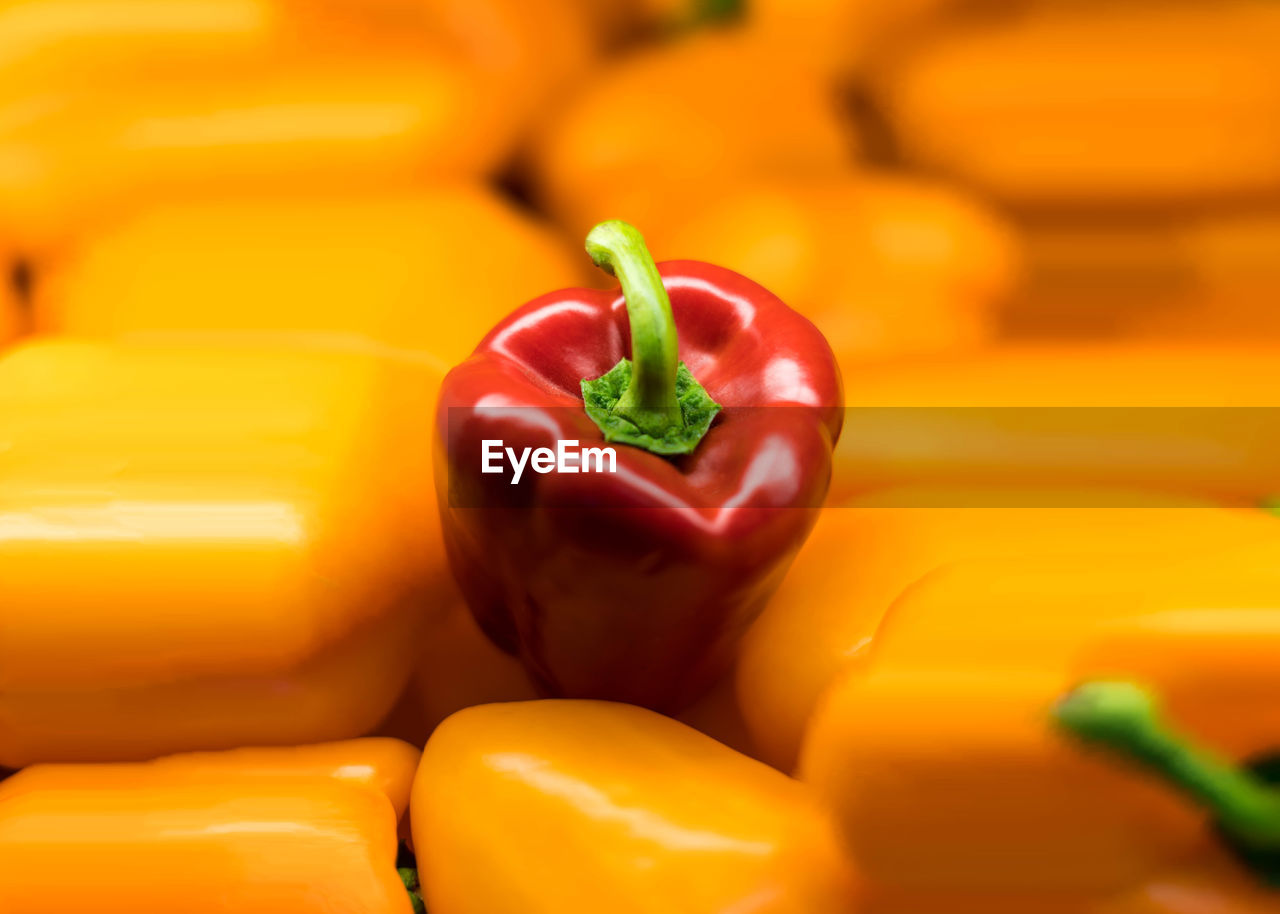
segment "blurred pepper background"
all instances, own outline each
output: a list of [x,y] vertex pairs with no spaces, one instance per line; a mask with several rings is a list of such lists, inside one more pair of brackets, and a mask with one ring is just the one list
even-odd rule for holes
[[[185,0],[14,0],[0,7],[0,254],[6,261],[0,340],[28,331],[114,336],[140,330],[304,329],[352,333],[413,350],[443,321],[450,341],[434,344],[446,362],[463,355],[493,320],[536,292],[582,281],[574,252],[587,227],[608,217],[629,220],[644,230],[658,258],[704,258],[749,274],[816,321],[832,341],[846,374],[868,359],[979,348],[1004,338],[1255,339],[1280,332],[1270,301],[1280,281],[1280,9],[1266,0],[1074,2],[1059,0]],[[461,316],[451,302],[462,287],[481,305]]]

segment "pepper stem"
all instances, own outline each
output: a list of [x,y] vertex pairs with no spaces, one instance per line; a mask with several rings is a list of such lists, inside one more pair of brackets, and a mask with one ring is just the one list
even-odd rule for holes
[[631,333],[632,373],[630,382],[611,412],[628,420],[647,434],[660,437],[670,428],[684,426],[676,391],[678,364],[678,338],[670,301],[655,263],[638,231],[626,222],[610,221],[595,226],[586,239],[586,249],[595,265],[618,278],[626,303]]
[[1274,853],[1280,850],[1280,793],[1248,770],[1225,760],[1167,724],[1155,696],[1136,684],[1120,681],[1093,681],[1081,685],[1061,699],[1055,709],[1055,719],[1067,734],[1087,745],[1098,747],[1137,763],[1150,770],[1212,814],[1226,837],[1234,844],[1255,852]]
[[586,250],[596,265],[619,280],[626,305],[631,335],[632,359],[625,359],[600,378],[582,380],[585,409],[609,441],[620,441],[664,455],[688,454],[695,449],[720,409],[679,359],[678,337],[671,304],[660,273],[638,230],[622,221],[607,221],[596,226],[586,238]]
[[413,914],[426,914],[426,907],[422,897],[416,858],[406,844],[402,843],[399,848],[396,864],[398,874],[408,895]]

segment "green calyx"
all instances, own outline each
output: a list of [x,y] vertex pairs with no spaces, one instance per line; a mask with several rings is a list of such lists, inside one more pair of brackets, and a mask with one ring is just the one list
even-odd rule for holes
[[1220,834],[1263,882],[1280,888],[1280,792],[1262,774],[1224,760],[1167,724],[1155,696],[1136,684],[1122,681],[1093,681],[1081,685],[1061,699],[1054,709],[1054,719],[1063,732],[1083,745],[1122,757],[1149,770],[1213,815]]
[[587,413],[603,432],[607,441],[631,444],[665,456],[687,454],[695,448],[705,434],[720,408],[709,396],[682,362],[678,366],[676,380],[676,395],[680,421],[667,423],[665,428],[658,428],[656,434],[645,431],[628,419],[615,413],[618,402],[632,381],[633,363],[624,358],[606,374],[592,381],[582,381],[582,389]]
[[408,894],[414,914],[426,914],[427,910],[421,895],[421,888],[415,855],[409,850],[408,846],[402,843],[399,849],[396,865],[399,876]]
[[634,445],[666,457],[691,453],[698,446],[720,408],[678,358],[678,339],[670,302],[659,272],[638,231],[627,223],[612,220],[596,226],[588,235],[586,249],[595,264],[619,280],[626,303],[632,339],[632,360],[624,359],[601,377],[580,382],[585,408],[608,442]]

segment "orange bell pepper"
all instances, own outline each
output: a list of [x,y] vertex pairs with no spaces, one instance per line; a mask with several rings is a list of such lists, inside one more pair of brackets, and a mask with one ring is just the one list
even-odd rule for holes
[[18,337],[20,332],[19,323],[19,315],[13,301],[3,299],[0,303],[0,347],[3,347]]
[[745,0],[574,0],[574,5],[586,19],[605,48],[628,47],[637,41],[667,39],[692,29],[724,26],[743,18]]
[[601,43],[607,47],[625,45],[627,41],[701,24],[720,18],[715,6],[732,7],[736,1],[722,2],[715,0],[574,0],[574,5],[589,24]]
[[81,245],[38,263],[35,306],[37,329],[83,336],[110,336],[137,331],[246,330],[359,334],[395,348],[433,355],[446,367],[464,359],[494,324],[520,304],[549,289],[579,286],[584,275],[579,260],[558,237],[487,189],[444,187],[407,195],[358,197],[225,199],[206,203],[161,205],[83,239]]
[[872,889],[858,914],[1049,914],[1271,914],[1275,909],[1275,893],[1263,887],[1219,846],[1205,840],[1194,851],[1131,888],[1108,898],[1067,898],[1041,891],[1003,892],[998,894],[962,893],[950,889],[934,892],[878,893]]
[[757,281],[816,323],[831,344],[846,378],[855,378],[855,366],[865,359],[976,346],[995,336],[997,307],[1015,290],[1019,271],[1017,244],[1011,230],[999,219],[966,197],[923,182],[886,176],[850,174],[824,181],[777,181],[748,184],[669,223],[652,223],[646,232],[656,256],[701,260],[726,266]]
[[1212,550],[1199,556],[965,562],[927,576],[897,600],[864,663],[848,667],[820,702],[805,741],[801,769],[840,816],[844,830],[870,881],[891,892],[947,891],[985,893],[1028,891],[1094,901],[1133,890],[1196,848],[1203,826],[1193,809],[1159,785],[1082,753],[1051,726],[1049,712],[1056,699],[1082,679],[1137,678],[1167,697],[1172,713],[1236,758],[1251,759],[1272,748],[1280,716],[1280,680],[1274,660],[1280,650],[1280,615],[1272,607],[1280,582],[1280,547],[1267,542]]
[[[876,666],[916,669],[979,668],[988,663],[1000,668],[1049,670],[1062,668],[1101,628],[1133,615],[1200,605],[1241,606],[1266,605],[1280,587],[1280,545],[1269,537],[1262,540],[1219,541],[1198,554],[1172,551],[1140,557],[1113,555],[1091,557],[1086,566],[1080,556],[1022,557],[1014,566],[1002,558],[965,560],[940,568],[920,579],[899,597],[884,620],[864,662]],[[974,622],[986,618],[1000,621],[987,627]]]
[[8,250],[4,244],[0,241],[0,347],[3,347],[19,337],[26,328],[26,303],[18,282],[19,262]]
[[471,75],[443,50],[411,48],[354,63],[339,55],[327,61],[279,61],[215,75],[192,74],[105,97],[89,92],[57,92],[38,104],[25,100],[0,110],[0,229],[35,255],[126,212],[173,199],[216,199],[239,193],[314,193],[340,186],[344,191],[402,190],[430,180],[483,176],[506,155],[499,134],[510,129],[498,104],[477,92]]
[[479,79],[479,90],[500,102],[515,135],[525,132],[593,63],[595,40],[576,0],[430,0],[286,0],[299,9],[298,16],[314,15],[317,9],[345,13],[348,18],[366,19],[393,29],[417,30],[440,37],[456,50]]
[[1049,4],[1016,16],[977,18],[970,25],[938,30],[905,54],[896,55],[879,76],[877,96],[903,153],[910,161],[960,179],[1007,203],[1037,208],[1168,204],[1223,199],[1249,200],[1280,190],[1280,128],[1273,113],[1280,108],[1280,9],[1263,0],[1230,0],[1213,4]]
[[1274,494],[1280,474],[1280,443],[1267,411],[1280,403],[1280,350],[1264,346],[1151,345],[1143,347],[1072,346],[1012,347],[981,354],[906,360],[862,371],[846,380],[846,425],[835,454],[831,499],[837,503],[858,493],[904,483],[980,485],[1125,486],[1185,492],[1252,503]]
[[141,78],[178,66],[215,66],[241,63],[263,53],[281,41],[289,26],[276,0],[62,0],[12,0],[0,7],[0,92],[12,99],[17,91],[27,95],[73,79],[90,84],[108,74],[130,73]]
[[74,89],[101,97],[108,91],[144,91],[148,84],[195,71],[223,73],[266,61],[314,56],[318,46],[327,54],[352,52],[369,47],[422,45],[427,29],[405,28],[407,22],[385,23],[363,11],[289,0],[14,0],[0,5],[0,96],[11,102]]
[[1007,327],[1018,336],[1135,337],[1144,339],[1225,340],[1252,341],[1280,336],[1280,319],[1271,305],[1280,290],[1280,209],[1264,205],[1205,212],[1152,214],[1126,218],[1089,216],[1070,218],[1048,216],[1022,224],[1028,263],[1028,286],[1007,315]]
[[[319,904],[330,910],[380,914],[409,914],[414,908],[396,869],[398,820],[404,813],[419,751],[391,740],[364,741],[284,750],[245,750],[207,755],[178,756],[144,764],[31,767],[0,785],[0,853],[7,864],[0,885],[0,909],[7,914],[70,914],[88,905],[101,914],[125,914],[169,910],[203,914],[233,910],[247,914],[313,914]],[[83,892],[68,891],[68,871]]]
[[963,0],[816,0],[748,0],[748,21],[784,53],[805,56],[820,62],[835,78],[851,78],[887,51],[891,52],[918,29],[932,23],[951,8],[965,5]]
[[424,639],[416,661],[412,689],[423,712],[425,736],[433,732],[446,718],[463,709],[488,703],[522,701],[540,697],[537,688],[519,661],[496,646],[480,629],[465,603],[459,599],[432,628],[431,637]]
[[445,914],[585,912],[718,914],[732,910],[777,914],[843,914],[857,909],[855,877],[838,849],[829,821],[798,783],[672,720],[635,706],[587,701],[540,701],[482,706],[463,711],[446,720],[428,743],[411,796],[412,825],[427,909]]
[[1269,914],[1276,909],[1276,893],[1259,884],[1258,880],[1212,840],[1206,840],[1191,853],[1141,885],[1105,901],[1089,905],[1084,914]]
[[0,454],[0,664],[0,766],[18,767],[41,761],[134,760],[175,751],[348,738],[372,731],[408,683],[418,639],[431,616],[456,600],[444,561],[431,482],[429,424],[404,421],[429,411],[440,376],[432,366],[312,346],[300,336],[289,350],[250,345],[112,345],[56,340],[24,344],[0,359],[0,423],[7,445]]
[[[1144,692],[1126,684],[1093,684],[1074,692],[1061,670],[1002,669],[997,666],[929,670],[881,664],[864,673],[852,672],[828,694],[805,747],[804,776],[832,806],[880,902],[871,911],[920,911],[921,899],[949,894],[960,911],[1017,910],[1010,903],[1039,895],[1064,912],[1143,911],[1186,912],[1177,895],[1151,893],[1172,875],[1175,884],[1192,874],[1202,896],[1250,911],[1268,876],[1264,866],[1250,879],[1241,868],[1221,865],[1227,846],[1206,846],[1198,804],[1214,811],[1227,842],[1245,853],[1271,854],[1280,843],[1280,801],[1251,776],[1212,755],[1178,742],[1133,703]],[[1221,673],[1250,687],[1223,703],[1223,690],[1182,698],[1208,718],[1212,708],[1228,716],[1216,729],[1230,732],[1239,758],[1249,760],[1274,747],[1275,701],[1280,685],[1274,666],[1251,665],[1251,676],[1219,666],[1219,655],[1195,666],[1202,683]],[[1274,661],[1280,631],[1275,610],[1253,612],[1250,625],[1214,609],[1199,609],[1200,631],[1214,631],[1244,653],[1268,651]],[[1158,768],[1157,759],[1178,758],[1182,774],[1165,777],[1197,801],[1189,804],[1164,784],[1077,746],[1080,741],[1116,742]],[[1145,645],[1135,659],[1152,654],[1159,646]]]
[[722,193],[747,181],[772,175],[818,177],[842,174],[853,157],[854,145],[834,92],[803,60],[778,60],[768,46],[739,30],[697,32],[675,43],[637,52],[597,75],[540,132],[531,155],[536,194],[575,238],[605,219],[623,219],[647,231],[650,224],[670,224]]
[[[461,710],[483,704],[532,700],[543,697],[521,663],[513,656],[499,649],[480,629],[464,602],[459,601],[442,619],[433,622],[429,637],[424,639],[417,658],[411,694],[413,709],[404,708],[406,719],[397,722],[403,729],[386,730],[386,723],[380,732],[422,742],[448,717]],[[732,677],[726,676],[701,699],[676,718],[726,745],[750,755],[755,754],[734,694]]]
[[868,655],[879,626],[895,600],[926,574],[959,560],[985,558],[1007,560],[1059,555],[1150,556],[1197,552],[1259,542],[1280,543],[1280,521],[1261,511],[1211,508],[1207,502],[1173,495],[1112,490],[920,486],[886,490],[825,511],[778,592],[744,637],[736,672],[738,701],[759,757],[784,771],[793,771],[806,727],[821,694],[847,664]]

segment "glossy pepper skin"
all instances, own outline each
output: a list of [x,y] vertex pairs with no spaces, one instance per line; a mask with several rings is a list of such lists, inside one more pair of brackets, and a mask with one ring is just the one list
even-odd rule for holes
[[412,792],[412,824],[427,905],[432,914],[558,914],[571,911],[612,911],[621,914],[718,914],[737,910],[773,914],[851,914],[856,908],[856,878],[837,846],[829,820],[800,784],[670,719],[633,706],[599,702],[548,700],[483,706],[460,712],[445,722],[428,743]]
[[55,339],[24,344],[0,358],[0,652],[0,766],[17,767],[47,761],[129,761],[178,751],[349,738],[372,731],[408,683],[417,640],[435,613],[455,601],[435,520],[430,479],[430,433],[403,430],[404,416],[429,409],[439,375],[432,367],[313,345],[299,335],[290,347],[198,343],[108,344]]
[[1214,549],[1267,541],[1280,544],[1280,522],[1260,510],[1216,508],[1210,501],[1168,494],[1106,489],[922,485],[891,488],[825,510],[778,591],[744,637],[735,673],[738,701],[760,758],[784,770],[793,771],[807,724],[823,692],[848,664],[863,662],[874,652],[874,638],[891,607],[919,578],[956,561],[981,558],[1009,560],[1058,555],[1131,556],[1135,559],[1181,553],[1196,555]]
[[679,356],[723,410],[693,453],[672,460],[626,444],[616,445],[617,474],[526,474],[519,484],[481,472],[481,441],[502,440],[506,448],[556,447],[557,441],[578,441],[585,447],[603,446],[603,434],[583,409],[582,381],[603,376],[631,352],[628,300],[617,291],[558,291],[531,302],[496,327],[442,385],[437,411],[436,477],[446,545],[454,575],[480,625],[499,646],[521,658],[542,688],[556,696],[606,698],[673,711],[697,698],[728,666],[736,639],[771,595],[817,516],[828,483],[830,449],[841,428],[840,379],[829,348],[815,327],[761,287],[721,267],[676,260],[652,272],[652,281],[669,301],[679,339]]
[[303,331],[360,336],[395,349],[431,355],[446,368],[464,359],[491,327],[509,313],[514,301],[525,301],[546,289],[580,284],[587,269],[558,235],[484,188],[461,186],[398,194],[288,197],[231,197],[212,201],[160,204],[107,225],[37,263],[35,310],[37,330],[86,337],[113,337],[141,331],[258,331],[285,336]]
[[1204,837],[1204,817],[1182,797],[1138,770],[1082,750],[1055,726],[1050,711],[1080,681],[1133,677],[1165,697],[1169,715],[1232,760],[1253,761],[1274,749],[1280,681],[1275,665],[1280,618],[1271,606],[1277,582],[1275,543],[1228,548],[1192,559],[1168,557],[1085,562],[1079,558],[963,563],[954,573],[938,572],[897,602],[866,666],[851,667],[829,688],[813,720],[803,750],[801,778],[815,785],[837,815],[867,877],[885,893],[1035,893],[1092,904],[1139,889],[1197,851]]
[[107,914],[135,914],[173,910],[204,914],[233,910],[254,914],[312,914],[318,907],[345,914],[410,914],[413,906],[396,870],[397,822],[405,812],[419,751],[394,740],[359,740],[354,742],[276,750],[247,750],[166,758],[143,764],[33,766],[0,784],[0,850],[7,864],[0,885],[0,908],[8,914],[73,914],[85,908],[83,892],[67,890],[67,873],[76,872],[75,884],[92,893],[92,909]]
[[1118,345],[1078,344],[1007,345],[986,351],[905,359],[861,370],[847,392],[846,428],[836,451],[831,497],[834,502],[891,485],[923,483],[955,485],[1122,486],[1181,492],[1253,505],[1275,493],[1280,445],[1268,412],[1280,402],[1280,349],[1268,344],[1173,344]]
[[647,226],[647,235],[659,257],[668,252],[726,266],[764,285],[818,326],[835,352],[844,377],[853,378],[855,368],[869,360],[924,353],[975,348],[993,339],[997,331],[997,307],[1016,290],[1020,275],[1020,251],[1011,227],[977,202],[951,190],[921,181],[888,176],[844,174],[827,179],[777,178],[745,182],[714,201]]

